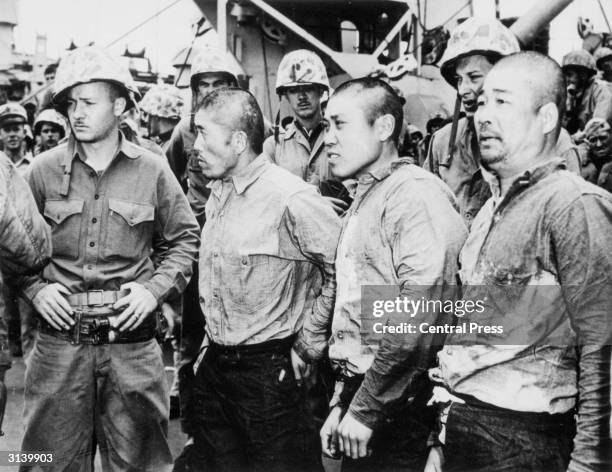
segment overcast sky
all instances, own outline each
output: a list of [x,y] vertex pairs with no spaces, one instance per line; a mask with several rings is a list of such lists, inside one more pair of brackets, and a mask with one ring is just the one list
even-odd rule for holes
[[[59,57],[73,38],[78,46],[93,41],[100,45],[106,45],[155,13],[174,3],[177,0],[19,0],[19,25],[15,31],[17,50],[33,53],[36,33],[46,33],[48,40],[48,54],[52,57]],[[199,11],[192,0],[180,0],[177,4],[114,46],[113,50],[120,54],[128,43],[134,51],[146,45],[148,55],[154,65],[162,72],[171,72],[171,58],[182,48],[188,45],[192,39],[191,25],[200,17]],[[576,32],[576,18],[581,15],[591,18],[598,32],[606,28],[597,0],[574,0],[573,4],[567,8],[553,24],[551,31],[551,55],[559,60],[566,51],[580,47],[581,42]],[[502,16],[517,16],[526,11],[535,0],[500,0]],[[476,13],[486,17],[494,14],[494,0],[473,0]],[[449,4],[456,1],[461,4],[463,0],[430,0],[430,4],[441,4],[441,16],[448,16]],[[612,21],[612,0],[602,0],[610,21]]]

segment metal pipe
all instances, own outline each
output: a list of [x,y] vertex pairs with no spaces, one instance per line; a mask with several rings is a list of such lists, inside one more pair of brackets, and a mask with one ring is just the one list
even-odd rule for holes
[[408,22],[412,16],[410,9],[408,9],[401,18],[400,18],[396,24],[389,32],[377,48],[373,51],[371,55],[377,59],[399,32],[404,25],[408,23]]
[[217,0],[217,31],[219,43],[218,44],[219,50],[223,53],[227,52],[227,0]]
[[516,22],[509,28],[522,44],[529,44],[543,27],[550,22],[564,9],[574,0],[538,0],[532,8],[518,18]]
[[601,2],[601,0],[598,0],[599,6],[601,10],[603,17],[610,33],[612,33],[612,29],[610,24],[606,13]]

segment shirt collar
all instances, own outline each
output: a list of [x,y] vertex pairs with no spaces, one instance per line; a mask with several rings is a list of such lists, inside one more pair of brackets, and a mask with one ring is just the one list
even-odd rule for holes
[[33,157],[31,153],[27,152],[20,158],[18,162],[14,163],[15,167],[18,167],[24,165],[29,165],[31,162]]
[[263,154],[261,154],[255,159],[239,174],[226,179],[220,179],[212,180],[207,186],[213,191],[217,191],[222,186],[224,182],[232,182],[237,194],[240,195],[251,185],[256,181],[271,164],[267,157]]
[[[80,143],[71,135],[68,140],[67,149],[64,160],[62,164],[65,168],[69,168],[71,165],[74,158],[78,156],[85,162],[86,159]],[[119,148],[116,155],[121,154],[128,158],[133,159],[139,158],[141,155],[141,149],[136,145],[127,140],[121,130],[119,133]]]
[[[566,168],[566,163],[564,159],[559,157],[555,157],[535,165],[524,172],[514,179],[508,190],[509,194],[511,189],[516,189],[531,186],[535,184],[556,170]],[[489,185],[496,203],[500,200],[501,194],[501,189],[497,175],[492,172],[487,170],[481,166],[482,175]]]
[[361,176],[359,179],[349,179],[344,181],[343,183],[352,197],[354,197],[358,186],[368,186],[376,182],[382,181],[398,168],[404,165],[413,163],[412,158],[402,157],[393,160],[387,165]]

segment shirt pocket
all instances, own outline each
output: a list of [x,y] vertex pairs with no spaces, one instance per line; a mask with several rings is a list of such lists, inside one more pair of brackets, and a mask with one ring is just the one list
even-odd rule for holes
[[268,255],[247,255],[229,258],[224,267],[225,277],[224,284],[227,290],[225,300],[231,310],[235,313],[253,313],[272,305],[280,303],[282,297],[291,297],[290,288],[293,282],[292,261]]
[[103,254],[106,260],[118,258],[136,260],[145,256],[151,246],[155,211],[155,207],[152,205],[115,199],[108,199],[108,211],[107,228]]
[[71,200],[45,200],[44,215],[51,225],[52,231],[53,257],[58,257],[75,260],[78,256],[79,252],[79,244],[84,200],[73,199]]

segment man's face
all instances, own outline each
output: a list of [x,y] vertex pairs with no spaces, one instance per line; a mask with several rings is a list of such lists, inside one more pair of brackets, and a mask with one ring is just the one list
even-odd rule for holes
[[231,144],[233,132],[227,125],[223,123],[219,113],[211,109],[201,109],[195,115],[194,122],[198,135],[194,144],[194,149],[198,154],[198,161],[201,169],[204,176],[210,179],[222,179],[231,175],[239,160],[239,156],[234,150]]
[[288,101],[295,115],[299,118],[305,120],[310,120],[320,113],[321,107],[321,100],[323,93],[322,88],[316,85],[302,85],[288,88],[285,93]]
[[61,132],[57,125],[47,123],[43,123],[41,126],[40,135],[41,143],[44,148],[49,149],[55,147],[58,143],[61,138]]
[[478,95],[482,89],[484,80],[493,65],[484,55],[473,55],[467,57],[461,58],[457,63],[455,75],[458,93],[461,98],[466,113],[473,114],[477,108]]
[[26,136],[24,124],[12,123],[8,123],[0,127],[0,139],[4,145],[5,149],[10,151],[15,152],[19,151]]
[[55,79],[55,72],[51,72],[46,74],[45,75],[45,81],[47,84],[52,83]]
[[603,75],[606,80],[612,80],[612,57],[603,60],[599,62],[599,67],[602,72]]
[[612,133],[608,130],[600,130],[595,133],[589,137],[589,145],[591,154],[599,159],[609,159],[612,155]]
[[569,97],[577,99],[581,97],[586,87],[588,80],[588,74],[584,71],[576,68],[570,67],[564,68],[564,74],[566,82],[568,99]]
[[366,117],[366,110],[367,102],[362,98],[357,98],[352,92],[348,91],[330,98],[325,114],[326,126],[325,143],[329,159],[329,164],[333,175],[341,179],[357,177],[364,173],[380,156],[382,149],[382,144],[375,131],[374,126],[369,124]]
[[222,88],[232,87],[230,86],[234,85],[228,80],[227,75],[223,73],[212,72],[203,74],[198,78],[197,84],[197,88],[200,100],[208,94],[213,91]]
[[101,141],[110,135],[118,127],[118,119],[123,109],[116,110],[115,103],[118,99],[113,100],[110,85],[102,82],[92,82],[72,87],[69,92],[67,112],[70,124],[75,137],[78,141],[89,143]]
[[478,108],[474,116],[480,145],[481,161],[487,167],[495,169],[496,164],[519,157],[525,149],[532,148],[540,142],[542,147],[545,137],[537,120],[537,110],[535,110],[533,93],[525,76],[526,72],[508,73],[507,69],[503,68],[491,72],[486,79],[478,103]]

